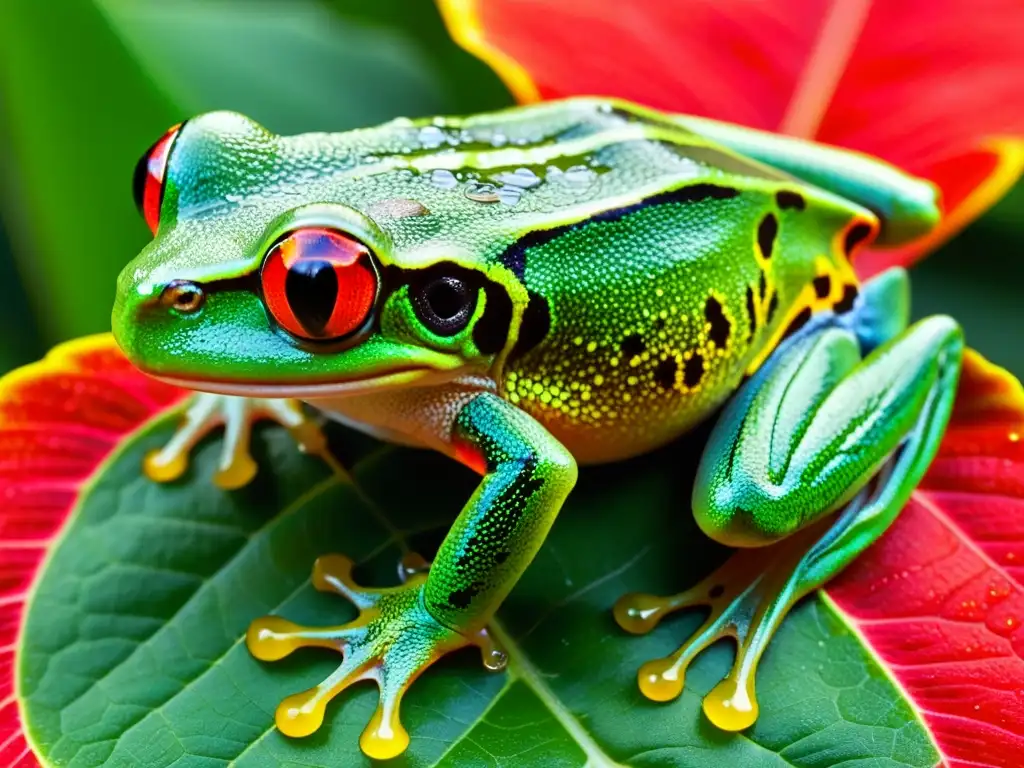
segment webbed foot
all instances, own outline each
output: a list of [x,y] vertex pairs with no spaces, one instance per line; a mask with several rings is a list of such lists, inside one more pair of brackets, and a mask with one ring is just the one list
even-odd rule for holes
[[167,444],[146,455],[143,468],[147,477],[156,482],[169,482],[177,479],[187,470],[191,451],[202,438],[216,429],[223,426],[225,433],[218,469],[213,479],[218,487],[228,490],[240,488],[252,480],[258,468],[249,451],[252,424],[261,419],[270,419],[287,428],[304,452],[322,456],[327,456],[326,439],[318,426],[305,415],[297,400],[263,399],[201,393],[195,393],[184,409],[182,424]]
[[663,618],[674,612],[697,607],[710,608],[710,613],[704,622],[680,648],[668,657],[649,661],[638,670],[638,685],[644,696],[655,701],[669,701],[682,694],[686,669],[698,654],[719,639],[730,638],[736,642],[736,657],[731,671],[703,700],[704,713],[712,723],[723,730],[738,731],[753,725],[759,713],[755,692],[755,680],[758,662],[783,618],[796,601],[813,588],[805,579],[805,570],[815,549],[815,543],[829,527],[825,521],[770,547],[737,551],[721,567],[695,586],[678,594],[666,597],[637,593],[628,594],[619,599],[613,609],[615,620],[624,630],[633,634],[645,634],[654,629]]
[[372,679],[378,686],[380,694],[377,710],[360,737],[360,748],[370,758],[387,759],[400,755],[409,745],[409,736],[399,720],[400,702],[406,690],[428,666],[445,654],[470,645],[480,647],[485,667],[500,671],[508,659],[485,629],[467,636],[438,623],[425,608],[422,591],[427,578],[427,563],[416,556],[407,557],[400,570],[405,582],[402,586],[379,589],[361,588],[351,580],[353,561],[341,555],[320,556],[314,565],[312,581],[317,590],[343,595],[359,609],[358,618],[342,626],[318,628],[301,627],[274,615],[253,621],[245,638],[251,654],[262,661],[276,661],[303,647],[327,647],[343,654],[343,661],[334,674],[313,688],[286,698],[278,706],[275,718],[278,729],[287,736],[298,737],[310,735],[322,725],[327,704],[351,684]]

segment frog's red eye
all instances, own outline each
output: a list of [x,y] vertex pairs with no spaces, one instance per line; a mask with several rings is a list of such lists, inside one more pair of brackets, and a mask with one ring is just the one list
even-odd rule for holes
[[164,184],[167,161],[174,140],[180,131],[182,123],[173,127],[144,153],[136,165],[133,178],[133,190],[135,203],[154,235],[157,231],[164,188]]
[[261,270],[261,282],[264,301],[271,315],[280,326],[297,337],[316,340],[337,339],[359,330],[369,317],[377,295],[378,283],[369,248],[362,242],[342,232],[319,228],[306,228],[291,232],[275,244],[267,254]]

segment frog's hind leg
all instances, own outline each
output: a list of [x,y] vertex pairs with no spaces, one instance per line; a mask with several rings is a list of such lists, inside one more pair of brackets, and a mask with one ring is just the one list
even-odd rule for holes
[[270,419],[287,428],[305,452],[328,458],[326,440],[320,429],[303,411],[297,400],[263,399],[196,392],[185,404],[181,426],[164,446],[149,453],[144,460],[144,472],[152,481],[169,482],[180,477],[187,469],[191,452],[200,440],[218,428],[224,427],[223,446],[214,482],[219,488],[236,489],[249,483],[257,472],[257,466],[249,451],[252,423],[262,419]]
[[650,699],[669,700],[682,692],[685,669],[696,654],[719,638],[732,637],[738,650],[732,672],[704,698],[704,711],[712,722],[726,730],[739,730],[753,724],[759,714],[754,690],[757,663],[778,626],[795,602],[839,572],[885,530],[905,504],[935,454],[952,407],[962,351],[961,331],[950,318],[935,317],[922,321],[861,359],[861,345],[852,331],[833,326],[790,340],[737,394],[714,429],[698,471],[693,500],[697,521],[712,538],[734,546],[760,548],[740,550],[718,571],[693,588],[675,596],[626,595],[615,607],[616,621],[630,633],[648,632],[668,613],[692,606],[710,606],[710,617],[674,655],[646,663],[639,672],[639,687]]

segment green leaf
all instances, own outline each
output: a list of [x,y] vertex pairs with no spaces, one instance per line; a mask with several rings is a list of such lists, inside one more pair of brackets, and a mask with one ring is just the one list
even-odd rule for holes
[[[350,766],[368,764],[356,744],[376,702],[371,685],[346,692],[329,710],[325,728],[306,740],[288,740],[273,728],[273,711],[282,697],[320,682],[340,661],[336,653],[309,651],[268,666],[252,659],[241,640],[251,619],[271,611],[308,624],[336,624],[354,618],[354,608],[339,598],[314,591],[308,582],[314,557],[337,550],[357,559],[356,579],[366,585],[394,584],[403,544],[429,555],[476,482],[472,473],[438,454],[383,446],[334,426],[331,441],[351,476],[331,475],[317,460],[301,456],[282,429],[258,429],[253,453],[263,469],[252,485],[238,492],[219,491],[209,482],[221,446],[209,440],[199,449],[193,469],[179,485],[159,486],[139,476],[142,455],[168,438],[174,426],[165,419],[125,442],[91,482],[54,548],[29,605],[18,674],[29,736],[49,764],[65,766]],[[667,705],[648,702],[636,690],[635,673],[642,661],[670,652],[701,620],[689,613],[638,639],[616,629],[608,608],[624,590],[669,592],[689,585],[719,562],[724,551],[703,541],[688,514],[688,468],[695,459],[698,439],[677,443],[644,459],[586,471],[540,554],[501,610],[496,630],[511,651],[508,673],[486,673],[474,652],[460,652],[437,663],[412,687],[402,710],[413,743],[397,764],[412,766],[801,766],[932,766],[938,758],[919,720],[858,640],[823,600],[807,600],[788,618],[765,658],[757,681],[762,717],[745,735],[719,732],[702,717],[699,699],[726,673],[733,652],[725,645],[714,646],[693,664],[683,697]]]
[[44,337],[50,342],[108,329],[116,275],[150,238],[131,198],[131,177],[137,159],[170,125],[206,110],[240,110],[280,133],[343,129],[374,124],[398,116],[481,110],[508,104],[509,98],[494,74],[447,39],[433,3],[350,3],[309,0],[264,0],[258,4],[233,0],[65,0],[56,13],[48,2],[8,0],[0,8],[0,125],[6,158],[3,213],[10,227],[16,256]]

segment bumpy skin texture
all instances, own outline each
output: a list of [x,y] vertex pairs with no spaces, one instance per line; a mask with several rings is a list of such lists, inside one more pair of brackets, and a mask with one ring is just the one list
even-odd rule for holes
[[[746,615],[766,615],[746,677],[791,600],[836,571],[890,522],[901,493],[923,472],[945,423],[959,360],[959,330],[946,319],[906,333],[906,276],[893,272],[859,290],[849,258],[876,236],[892,245],[928,231],[938,217],[933,188],[875,160],[717,123],[658,113],[619,101],[579,99],[468,117],[397,121],[356,132],[279,137],[236,113],[212,113],[188,121],[142,161],[140,202],[156,238],[120,275],[114,331],[125,352],[141,369],[202,391],[247,398],[295,397],[383,438],[441,450],[484,475],[425,576],[383,593],[316,577],[366,609],[355,625],[318,632],[263,618],[249,634],[250,649],[269,660],[303,645],[331,645],[346,654],[337,676],[277,712],[282,728],[299,736],[318,726],[327,700],[361,674],[381,683],[382,710],[364,738],[367,752],[390,757],[405,748],[396,710],[403,690],[439,654],[480,639],[488,621],[536,553],[576,477],[576,463],[619,460],[663,444],[710,415],[752,375],[716,430],[703,461],[694,508],[706,532],[742,546],[769,544],[842,509],[835,528],[820,538],[789,538],[815,554],[813,578],[783,557],[766,592],[728,593]],[[651,599],[622,603],[616,617],[637,632],[682,600],[648,611]],[[679,667],[662,665],[644,690],[655,699],[682,686]],[[722,727],[741,727],[751,719],[716,718]],[[307,425],[295,423],[308,445],[319,444]],[[181,458],[165,450],[160,460],[182,470]],[[867,487],[880,490],[882,502],[862,498]],[[186,446],[198,439],[201,425],[191,424]]]

